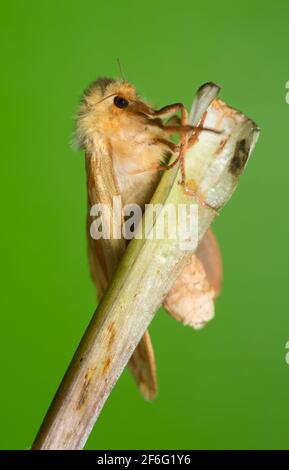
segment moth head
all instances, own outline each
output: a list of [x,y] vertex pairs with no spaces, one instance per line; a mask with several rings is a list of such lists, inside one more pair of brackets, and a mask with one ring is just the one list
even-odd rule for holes
[[152,108],[144,100],[140,99],[134,86],[125,81],[102,77],[93,82],[84,93],[80,106],[77,118],[76,129],[76,142],[79,147],[87,149],[93,140],[95,135],[103,134],[104,135],[110,131],[117,130],[118,126],[124,126],[130,123],[135,119],[150,115]]

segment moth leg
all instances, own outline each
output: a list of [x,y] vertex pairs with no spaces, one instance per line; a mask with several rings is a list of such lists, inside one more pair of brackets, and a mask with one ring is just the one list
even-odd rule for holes
[[204,126],[205,120],[207,115],[207,111],[205,111],[201,119],[198,127],[196,127],[192,133],[192,134],[189,139],[188,146],[189,149],[194,143],[198,141],[198,138],[202,129]]
[[[200,124],[200,128],[195,128],[191,137],[189,132],[184,133],[181,138],[180,145],[180,151],[179,155],[181,175],[181,179],[180,183],[183,187],[184,192],[189,195],[194,197],[200,205],[208,207],[212,210],[218,214],[216,210],[206,203],[204,197],[199,191],[197,186],[193,187],[186,184],[185,161],[185,155],[190,145],[191,140],[191,145],[196,141],[200,132],[204,129],[203,126],[206,116],[206,112],[202,117]],[[185,107],[182,115],[181,126],[188,126],[188,113]]]
[[179,110],[181,113],[181,118],[180,120],[181,124],[187,123],[188,120],[187,111],[185,107],[182,103],[176,103],[174,104],[165,106],[159,110],[154,110],[152,111],[152,115],[156,117],[161,117],[159,118],[163,119],[172,115],[178,112]]
[[[203,196],[199,191],[197,187],[192,187],[192,185],[186,185],[185,159],[185,155],[188,149],[192,145],[197,141],[199,135],[202,130],[207,130],[203,127],[206,117],[207,113],[205,112],[202,117],[202,118],[198,127],[194,129],[192,133],[187,131],[181,132],[181,138],[179,146],[180,149],[178,157],[170,164],[166,167],[169,169],[173,167],[179,160],[180,162],[181,179],[180,183],[183,187],[184,192],[189,195],[194,197],[200,205],[205,206],[209,208],[217,214],[219,213],[216,210],[208,204],[206,202]],[[181,104],[181,117],[180,128],[185,128],[188,124],[188,114],[186,108]]]
[[[204,198],[200,193],[198,189],[196,183],[194,188],[194,182],[190,182],[190,186],[186,185],[184,185],[184,191],[189,195],[195,197],[195,198],[200,205],[207,207],[212,210],[215,214],[219,215],[219,212],[214,208],[205,202]],[[207,114],[207,110],[203,115],[200,121],[199,125],[193,132],[189,139],[187,148],[189,148],[196,142],[197,142],[199,135],[202,130],[204,126],[205,121]]]
[[178,146],[174,148],[179,151],[177,158],[170,164],[158,167],[161,170],[168,170],[175,166],[180,161],[181,177],[181,184],[184,184],[185,180],[185,164],[184,159],[186,150],[188,145],[189,135],[192,131],[191,127],[188,123],[188,114],[186,109],[184,105],[180,103],[175,104],[166,106],[158,111],[153,112],[155,116],[163,118],[167,116],[172,113],[175,113],[180,110],[181,112],[181,119],[179,120],[180,124],[178,126],[170,124],[173,118],[166,124],[162,128],[165,132],[170,133],[180,133],[181,137]]
[[[180,111],[181,113],[181,117],[178,121],[179,125],[176,125],[176,117],[172,116],[168,123],[162,125],[159,119],[156,120],[155,124],[162,128],[165,132],[170,134],[175,133],[180,133],[181,137],[180,142],[177,148],[179,150],[179,154],[175,161],[170,164],[166,166],[160,166],[159,169],[169,169],[173,167],[179,160],[181,167],[182,181],[186,180],[185,179],[185,175],[184,156],[187,144],[188,144],[188,136],[192,129],[188,124],[188,115],[187,111],[185,107],[182,103],[177,103],[165,106],[159,110],[152,110],[151,115],[157,118],[163,119],[172,115]],[[176,149],[175,145],[173,149]]]
[[[150,125],[154,125],[161,128],[166,132],[171,133],[178,133],[182,134],[186,133],[192,134],[189,140],[193,139],[192,140],[192,144],[195,139],[195,134],[199,134],[202,130],[219,134],[223,132],[221,131],[209,128],[203,126],[207,113],[205,112],[198,126],[193,126],[189,125],[188,119],[188,115],[187,111],[185,107],[182,103],[177,103],[165,106],[159,110],[151,110],[150,115],[156,119],[150,119],[149,122]],[[163,125],[161,119],[171,116],[167,123]],[[181,117],[177,116],[176,114],[179,110],[181,113]]]
[[[175,160],[171,163],[166,165],[161,165],[156,168],[159,170],[168,170],[172,168],[180,161],[180,164],[182,179],[180,183],[184,180],[185,182],[185,170],[184,161],[185,151],[187,150],[186,143],[181,140],[180,144],[176,144],[174,148],[175,148],[176,151],[179,151],[179,153]],[[189,133],[185,134],[188,135],[188,134]]]
[[213,211],[215,215],[219,215],[219,213],[217,209],[216,209],[206,202],[204,197],[200,191],[199,191],[198,187],[194,182],[190,180],[190,185],[183,184],[183,188],[185,193],[190,196],[195,198],[197,202],[200,206],[206,207]]
[[181,137],[179,145],[179,155],[172,163],[164,167],[160,167],[160,169],[169,169],[175,166],[180,160],[181,180],[180,184],[182,184],[186,192],[188,192],[186,187],[185,162],[185,154],[189,147],[196,142],[201,131],[207,131],[217,133],[221,132],[203,126],[206,118],[207,112],[204,113],[198,127],[193,128],[189,125],[188,118],[188,113],[185,107],[182,103],[176,103],[164,107],[157,111],[154,111],[154,116],[162,119],[173,113],[180,111],[181,113],[181,119],[177,116],[172,116],[167,123],[163,125],[163,131],[171,133],[179,133]]
[[174,116],[170,117],[166,123],[166,125],[171,126],[169,125],[175,126],[179,126],[181,123],[181,118],[177,115],[172,115]]
[[[181,139],[179,144],[175,144],[167,139],[161,138],[156,138],[153,143],[161,143],[168,146],[173,152],[180,152],[175,161],[168,165],[153,165],[145,171],[152,171],[166,170],[170,169],[177,164],[179,160],[184,159],[184,155],[185,151],[184,146],[187,145],[188,136],[192,131],[192,127],[188,125],[188,114],[186,108],[182,103],[176,103],[174,104],[165,106],[159,110],[152,110],[150,114],[157,119],[149,119],[147,123],[151,126],[155,126],[161,128],[166,133],[170,134],[177,133],[181,133]],[[180,110],[181,112],[181,118],[172,115],[167,124],[163,124],[161,120],[175,113]],[[184,173],[184,161],[181,165],[182,170]],[[133,174],[139,174],[141,171],[134,171]],[[183,174],[182,178],[184,178]]]
[[[180,141],[178,145],[166,139],[161,138],[157,138],[153,141],[167,145],[174,152],[178,151],[179,153],[175,160],[171,163],[167,165],[152,165],[144,171],[149,171],[168,170],[174,167],[179,161],[180,163],[181,179],[180,184],[184,187],[184,191],[189,194],[190,192],[186,186],[185,163],[185,154],[187,150],[196,140],[199,134],[202,130],[206,131],[219,133],[220,132],[213,129],[202,127],[198,127],[190,126],[188,122],[188,113],[185,107],[182,103],[177,103],[165,106],[159,110],[150,110],[150,116],[153,116],[153,119],[148,118],[147,125],[159,127],[164,132],[170,134],[176,133],[180,134]],[[172,116],[166,124],[161,123],[163,119],[179,111],[181,112],[181,119],[177,116]],[[204,115],[200,125],[204,122],[205,118]],[[133,174],[140,173],[140,171],[134,171]]]
[[160,138],[156,137],[158,138],[153,139],[152,143],[155,144],[163,144],[163,145],[168,147],[173,153],[175,153],[179,151],[179,145],[171,141],[164,138]]
[[[185,154],[187,150],[189,138],[189,133],[188,131],[186,132],[181,132],[180,145],[179,143],[180,148],[179,155],[178,157],[180,162],[181,178],[181,184],[185,185]],[[181,113],[181,118],[180,127],[184,127],[189,125],[188,120],[188,113],[184,105],[179,103],[176,106],[180,109]]]

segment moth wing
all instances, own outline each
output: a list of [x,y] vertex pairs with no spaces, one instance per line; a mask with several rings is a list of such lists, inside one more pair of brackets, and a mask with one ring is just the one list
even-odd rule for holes
[[201,262],[205,270],[208,282],[214,291],[214,299],[216,299],[220,292],[222,283],[223,275],[222,259],[220,249],[216,237],[211,229],[209,229],[204,237],[197,250],[196,254],[198,258]]
[[212,231],[209,230],[202,241],[196,253],[192,255],[190,262],[183,270],[172,286],[164,301],[164,306],[170,315],[179,321],[196,329],[202,328],[206,323],[214,317],[214,301],[219,293],[221,288],[222,276],[222,264],[220,251],[215,237]]
[[[113,190],[116,186],[114,181],[109,181],[112,171],[108,175],[109,161],[105,162],[105,158],[101,155],[93,154],[95,155],[86,155],[86,162],[88,197],[87,232],[88,248],[88,254],[90,273],[95,285],[99,299],[102,297],[108,285],[114,271],[125,249],[125,241],[122,239],[113,240],[100,238],[96,239],[92,237],[90,231],[92,220],[90,213],[90,209],[93,205],[101,202],[106,204],[112,210],[112,204]],[[134,377],[140,391],[146,399],[151,400],[157,395],[157,381],[155,361],[153,348],[149,333],[147,330],[133,353],[129,363],[129,367]],[[107,173],[106,178],[102,178],[103,172]],[[106,217],[111,216],[108,210]]]

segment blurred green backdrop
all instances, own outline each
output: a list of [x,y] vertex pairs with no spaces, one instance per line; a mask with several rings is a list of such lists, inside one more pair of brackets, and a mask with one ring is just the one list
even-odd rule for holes
[[203,331],[195,332],[160,312],[150,327],[157,355],[160,394],[154,403],[146,403],[140,397],[128,372],[124,372],[107,403],[87,444],[87,449],[183,449],[262,449],[289,448],[288,424],[289,412],[289,366],[285,361],[285,345],[289,337],[288,281],[288,242],[289,106],[285,100],[285,84],[289,79],[288,59],[289,37],[289,2],[276,0],[270,5],[262,1],[177,2],[173,1],[43,1],[29,0],[3,3],[1,18],[1,279],[1,414],[0,445],[2,449],[29,448],[63,374],[95,307],[95,292],[88,273],[85,232],[86,194],[83,155],[70,148],[74,114],[83,88],[99,75],[118,75],[116,60],[120,56],[128,79],[157,106],[181,100],[189,106],[196,88],[205,81],[214,80],[223,86],[221,97],[253,118],[262,127],[261,137],[236,194],[215,224],[224,259],[225,280],[215,319]]

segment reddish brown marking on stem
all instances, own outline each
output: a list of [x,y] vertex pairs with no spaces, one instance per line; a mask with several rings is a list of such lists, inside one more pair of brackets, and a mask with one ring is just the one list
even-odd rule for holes
[[103,374],[101,375],[105,375],[105,374],[107,371],[109,367],[111,362],[111,358],[109,357],[108,356],[105,362],[101,373]]
[[83,385],[80,393],[79,398],[77,402],[77,406],[76,409],[80,409],[82,407],[86,400],[88,395],[89,385],[90,387],[91,378],[88,378],[88,374],[86,374],[85,377]]
[[113,330],[114,332],[114,327],[115,323],[113,320],[112,322],[108,327],[108,331],[110,334]]
[[221,152],[225,146],[227,142],[227,139],[222,139],[220,142],[220,143],[215,153],[215,155],[218,155],[220,152],[221,154]]
[[114,322],[113,322],[109,325],[108,330],[108,332],[110,336],[109,337],[108,345],[108,349],[111,349],[112,345],[114,342],[116,334],[115,329]]

